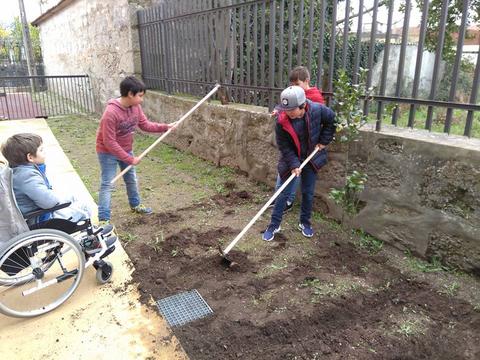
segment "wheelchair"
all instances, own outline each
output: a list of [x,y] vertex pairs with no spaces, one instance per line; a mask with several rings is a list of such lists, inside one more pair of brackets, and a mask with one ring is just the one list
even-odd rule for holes
[[[0,164],[0,312],[8,316],[26,318],[38,316],[54,310],[70,298],[78,287],[87,267],[91,265],[95,268],[97,281],[102,285],[110,280],[113,272],[113,265],[104,259],[116,249],[113,243],[108,247],[106,241],[111,234],[104,233],[103,228],[95,228],[89,219],[76,222],[54,218],[28,227],[27,222],[42,215],[67,207],[70,203],[58,205],[51,209],[38,210],[23,216],[17,206],[13,192],[11,169]],[[94,252],[87,252],[85,245],[88,240],[101,244]]]

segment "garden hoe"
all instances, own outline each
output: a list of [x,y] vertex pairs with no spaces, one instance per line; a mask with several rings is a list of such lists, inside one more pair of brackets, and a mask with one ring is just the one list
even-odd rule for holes
[[[228,257],[228,254],[237,243],[244,235],[256,221],[265,211],[279,195],[288,185],[294,178],[296,174],[291,174],[290,176],[266,203],[243,229],[229,245],[228,245],[223,251],[219,245],[219,249],[222,257],[221,264],[227,267],[232,267],[236,263]],[[305,160],[300,166],[300,170],[310,161],[319,150],[316,146],[315,149]]]
[[[182,122],[190,115],[203,103],[213,95],[217,92],[221,85],[217,83],[213,89],[202,99],[176,122],[176,128]],[[138,158],[141,159],[146,155],[171,132],[175,128],[170,128],[142,153]],[[121,177],[131,169],[133,165],[129,165],[114,178],[112,179],[111,184],[113,184]]]

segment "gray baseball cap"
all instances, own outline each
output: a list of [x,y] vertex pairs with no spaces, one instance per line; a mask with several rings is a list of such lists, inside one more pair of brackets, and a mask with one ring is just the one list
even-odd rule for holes
[[299,86],[290,86],[282,91],[280,98],[280,104],[276,108],[279,110],[292,110],[302,105],[306,102],[306,98],[304,90]]

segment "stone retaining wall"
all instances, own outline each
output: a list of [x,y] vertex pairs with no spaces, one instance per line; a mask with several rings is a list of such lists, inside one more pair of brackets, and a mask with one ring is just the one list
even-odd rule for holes
[[[332,187],[341,187],[344,183],[347,146],[350,148],[349,159],[351,170],[356,169],[366,172],[369,176],[366,188],[361,197],[364,206],[355,217],[348,219],[350,224],[401,249],[408,249],[420,256],[428,258],[436,255],[446,263],[480,274],[480,141],[476,140],[419,131],[391,128],[386,127],[380,134],[368,129],[362,130],[360,140],[344,146],[334,145],[330,146],[329,163],[320,171],[316,194],[315,207],[329,216],[337,219],[341,217],[341,209],[328,198],[328,193]],[[202,106],[175,132],[165,139],[167,143],[223,166],[232,166],[240,169],[256,180],[274,185],[278,156],[274,135],[274,122],[265,108],[242,105],[223,105],[211,103]],[[167,122],[177,120],[195,104],[196,100],[175,97],[148,90],[144,108],[154,121]]]

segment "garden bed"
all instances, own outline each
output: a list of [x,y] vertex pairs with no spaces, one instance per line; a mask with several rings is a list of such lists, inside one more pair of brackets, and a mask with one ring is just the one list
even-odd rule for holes
[[[267,200],[271,193],[271,188],[253,182],[231,169],[218,168],[194,157],[162,145],[137,167],[144,201],[156,211],[150,216],[136,216],[129,213],[123,186],[120,182],[113,196],[113,218],[121,240],[135,267],[133,278],[142,293],[142,301],[151,306],[151,297],[156,300],[196,288],[213,310],[214,315],[172,329],[191,359],[386,359],[430,358],[441,359],[475,359],[480,357],[480,282],[478,278],[446,271],[438,264],[426,263],[387,247],[365,234],[346,231],[334,222],[323,218],[319,211],[314,214],[315,237],[306,240],[297,229],[298,205],[286,216],[282,225],[283,231],[270,243],[262,242],[260,232],[268,225],[269,211],[255,224],[231,254],[238,265],[232,268],[222,267],[217,245],[227,246]],[[50,119],[49,124],[93,194],[98,189],[98,168],[95,157],[93,141],[95,122],[83,120],[84,129],[78,129],[79,122],[74,119]],[[140,135],[136,140],[138,149],[146,148],[154,139]]]
[[[210,359],[233,358],[250,359],[383,358],[474,358],[479,355],[478,334],[480,327],[480,313],[466,302],[452,297],[454,290],[441,292],[427,283],[403,274],[389,264],[385,254],[372,256],[357,248],[346,239],[327,228],[321,227],[313,239],[302,242],[278,234],[274,242],[261,244],[251,252],[233,252],[232,257],[238,265],[230,269],[222,266],[216,247],[220,239],[233,239],[239,230],[228,226],[227,219],[202,229],[186,228],[180,225],[195,216],[195,208],[131,219],[118,226],[140,237],[125,246],[136,268],[133,276],[144,296],[143,300],[148,303],[150,296],[157,299],[196,288],[214,311],[214,315],[173,329],[191,359]],[[227,200],[221,211],[225,214],[235,210],[236,206]],[[157,232],[160,228],[165,237],[160,242]],[[198,206],[210,209],[206,203]]]

